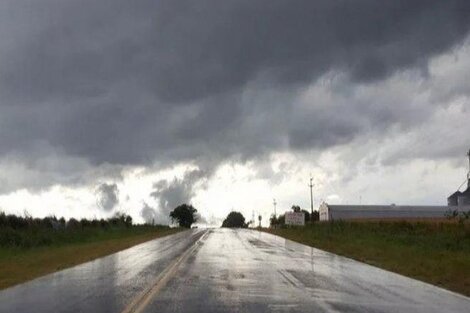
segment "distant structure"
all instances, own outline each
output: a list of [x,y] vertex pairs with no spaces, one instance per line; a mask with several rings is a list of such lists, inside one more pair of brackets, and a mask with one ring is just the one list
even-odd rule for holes
[[325,203],[321,203],[319,210],[319,217],[320,221],[343,220],[366,219],[398,219],[421,218],[444,218],[446,213],[450,210],[448,206],[415,206],[381,205],[332,205]]
[[324,202],[321,204],[319,209],[320,221],[342,220],[361,219],[386,219],[395,218],[399,219],[416,218],[444,218],[449,211],[470,211],[470,150],[467,155],[469,159],[469,171],[467,174],[466,180],[459,188],[467,182],[467,189],[462,192],[458,190],[447,198],[448,206],[413,206],[407,205],[403,206],[393,205],[331,205]]
[[448,206],[453,206],[451,207],[460,206],[469,206],[470,204],[470,149],[467,155],[469,159],[469,170],[467,174],[467,188],[466,190],[462,192],[458,190],[451,195],[447,198]]

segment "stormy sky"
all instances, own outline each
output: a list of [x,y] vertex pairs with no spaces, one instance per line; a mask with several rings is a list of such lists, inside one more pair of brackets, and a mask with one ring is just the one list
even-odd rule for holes
[[309,207],[308,177],[314,175],[315,202],[358,203],[444,204],[447,198],[465,179],[467,163],[465,157],[470,145],[470,2],[463,0],[388,1],[288,0],[203,0],[199,1],[169,0],[2,0],[0,9],[0,209],[12,213],[30,212],[34,215],[105,216],[119,211],[132,214],[137,221],[167,222],[167,212],[181,202],[194,203],[207,223],[217,222],[232,209],[243,212],[249,220],[253,211],[268,218],[275,197],[281,212],[294,204]]

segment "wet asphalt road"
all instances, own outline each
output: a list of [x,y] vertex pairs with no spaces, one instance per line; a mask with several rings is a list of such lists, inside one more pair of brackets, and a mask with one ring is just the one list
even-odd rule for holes
[[148,242],[114,254],[68,269],[64,270],[0,292],[0,312],[27,312],[36,313],[49,312],[122,312],[127,304],[150,285],[156,278],[173,260],[190,247],[203,235],[204,231],[200,230],[191,230]]
[[[0,312],[123,312],[131,301],[138,299],[149,286],[159,286],[154,293],[149,293],[141,312],[428,312],[470,312],[470,298],[370,266],[257,231],[221,229],[201,230],[197,229],[152,241],[95,261],[53,274],[0,292]],[[158,275],[167,268],[174,268],[167,275],[167,284],[158,283]]]

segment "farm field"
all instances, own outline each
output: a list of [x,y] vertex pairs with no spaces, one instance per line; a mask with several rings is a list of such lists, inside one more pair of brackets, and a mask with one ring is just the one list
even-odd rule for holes
[[470,292],[470,223],[453,220],[415,220],[405,221],[401,220],[385,221],[361,220],[363,221],[352,221],[322,222],[302,227],[298,227],[271,229],[264,229],[264,231],[304,244],[351,258],[407,276],[439,286],[469,296]]
[[150,240],[181,231],[181,228],[171,228],[167,226],[133,225],[121,217],[98,221],[85,220],[63,223],[69,226],[58,229],[54,229],[51,225],[55,223],[60,225],[58,221],[50,218],[40,219],[24,218],[0,213],[0,290],[38,277],[110,254]]

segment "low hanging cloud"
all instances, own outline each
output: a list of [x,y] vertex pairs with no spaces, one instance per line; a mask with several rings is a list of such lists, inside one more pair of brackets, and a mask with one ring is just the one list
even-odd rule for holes
[[150,224],[168,224],[170,220],[168,215],[165,215],[161,213],[161,211],[148,205],[148,204],[144,202],[142,208],[140,212],[140,215],[143,219],[145,223]]
[[155,224],[156,222],[157,214],[156,210],[148,205],[149,204],[144,203],[144,205],[140,212],[140,216],[143,218],[145,223],[150,224]]
[[[202,215],[201,214],[200,212],[196,212],[195,215],[195,217],[196,223],[201,224],[210,224],[208,220]],[[214,225],[216,224],[212,224],[210,225]]]
[[[166,223],[170,222],[169,214],[177,206],[185,203],[190,204],[197,191],[206,187],[206,183],[210,173],[200,169],[195,169],[191,170],[187,170],[181,178],[165,179],[157,181],[153,185],[153,191],[149,194],[158,202],[158,209],[152,208],[145,202],[140,214],[142,218],[148,223],[154,220],[159,223]],[[198,211],[195,216],[198,223],[207,223],[207,220]]]
[[176,207],[184,203],[190,203],[195,194],[197,186],[201,187],[206,177],[206,172],[198,169],[187,171],[181,179],[175,178],[172,180],[161,180],[153,184],[154,191],[149,195],[158,200],[160,210],[164,213],[168,213]]
[[98,207],[105,211],[109,212],[113,210],[118,204],[119,200],[118,196],[119,192],[117,184],[111,184],[103,183],[99,185],[96,191],[96,200]]

